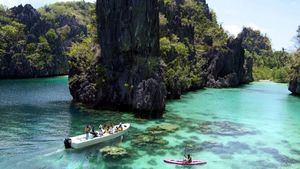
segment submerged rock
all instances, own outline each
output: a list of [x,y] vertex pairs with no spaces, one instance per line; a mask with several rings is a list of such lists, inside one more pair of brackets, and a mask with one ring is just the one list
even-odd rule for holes
[[264,147],[266,148],[261,148],[259,149],[265,153],[270,154],[274,159],[280,163],[284,164],[285,165],[289,165],[297,163],[300,163],[300,160],[297,160],[289,157],[280,153],[277,149],[273,148],[272,148]]
[[157,126],[147,128],[147,131],[153,134],[167,134],[175,132],[178,128],[179,130],[179,126],[175,124],[165,123],[162,124]]
[[275,164],[268,161],[262,160],[258,160],[256,161],[252,161],[247,163],[251,166],[253,166],[253,168],[258,169],[268,169],[266,168],[271,169],[278,169],[279,167]]
[[199,128],[202,133],[207,134],[223,135],[228,136],[233,136],[249,134],[254,134],[255,132],[251,130],[244,127],[240,124],[227,121],[217,121],[213,122],[206,122],[199,124]]
[[291,149],[291,153],[295,154],[299,156],[300,156],[300,150],[296,149]]
[[210,152],[220,155],[222,157],[227,156],[231,156],[235,154],[245,153],[252,154],[253,154],[253,152],[249,145],[245,143],[241,142],[229,142],[225,144],[220,143],[215,141],[205,141],[197,144],[193,144],[193,146],[189,148],[190,147],[188,147],[191,152],[207,151]]
[[132,139],[131,143],[133,147],[144,147],[148,154],[149,153],[160,153],[164,154],[165,152],[160,150],[164,150],[166,149],[169,142],[163,138],[165,136],[176,131],[179,127],[178,125],[166,123],[163,123],[163,124],[156,126],[147,128],[145,132],[135,135]]
[[152,159],[147,162],[147,163],[153,166],[157,166],[159,164],[154,160],[156,159]]
[[158,136],[147,134],[141,134],[139,135],[132,140],[132,145],[134,146],[143,147],[145,146],[149,148],[158,148],[168,144],[168,141],[164,140],[163,138]]
[[128,151],[127,153],[126,149],[119,147],[109,146],[107,146],[105,147],[101,149],[100,148],[100,152],[104,155],[103,156],[107,158],[107,157],[113,159],[118,159],[123,158],[127,156],[128,156]]

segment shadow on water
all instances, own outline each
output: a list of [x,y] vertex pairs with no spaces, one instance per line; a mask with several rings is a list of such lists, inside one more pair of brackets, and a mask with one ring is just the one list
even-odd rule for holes
[[292,93],[288,94],[291,96],[297,97],[295,98],[300,98],[300,95]]

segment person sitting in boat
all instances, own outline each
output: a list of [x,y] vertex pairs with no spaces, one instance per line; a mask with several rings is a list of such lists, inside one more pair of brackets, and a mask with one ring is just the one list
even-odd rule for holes
[[103,130],[101,129],[103,128],[99,129],[98,135],[100,136],[98,137],[102,137],[104,134]]
[[104,135],[105,131],[102,125],[100,123],[99,127],[99,131],[98,134],[100,137]]
[[92,128],[92,131],[89,133],[92,134],[94,138],[97,137],[98,137],[97,131],[96,133],[93,126]]
[[110,134],[114,134],[114,127],[109,127],[109,131],[108,129],[109,133]]
[[113,131],[114,129],[114,125],[115,124],[111,123],[110,122],[109,129],[112,128]]
[[186,155],[188,156],[184,155],[185,159],[183,160],[187,163],[192,163],[192,158],[190,154]]
[[119,123],[119,126],[117,127],[117,131],[123,131],[122,123]]
[[105,133],[109,133],[110,127],[108,126],[106,126],[105,131]]
[[88,140],[90,131],[91,130],[90,125],[88,125],[85,127],[86,139],[87,140]]

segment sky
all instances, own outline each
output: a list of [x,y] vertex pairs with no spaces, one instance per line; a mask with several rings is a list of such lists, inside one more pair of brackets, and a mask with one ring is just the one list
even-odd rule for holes
[[[211,9],[215,11],[217,15],[219,23],[221,23],[224,29],[226,29],[229,33],[233,35],[237,35],[241,31],[243,26],[251,27],[259,30],[270,38],[274,49],[279,50],[282,48],[285,48],[289,50],[295,50],[295,41],[296,31],[300,22],[300,0],[207,0],[208,3]],[[0,0],[0,4],[4,4],[5,6],[12,7],[21,4],[25,4],[29,3],[36,8],[42,7],[42,6],[56,2],[67,1],[73,1],[71,0]],[[95,2],[95,0],[84,0],[87,2]]]
[[221,23],[224,29],[225,29],[234,35],[238,34],[242,29],[243,26],[247,26],[256,29],[258,29],[265,34],[270,38],[274,49],[279,50],[284,47],[289,50],[295,50],[295,43],[296,31],[300,22],[300,0],[207,0],[207,2],[211,8],[216,12],[219,23]]

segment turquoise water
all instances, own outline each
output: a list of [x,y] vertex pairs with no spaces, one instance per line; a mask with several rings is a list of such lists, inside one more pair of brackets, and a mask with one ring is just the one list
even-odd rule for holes
[[[146,120],[134,118],[132,114],[106,111],[95,111],[81,108],[72,103],[67,84],[67,77],[54,78],[21,80],[5,80],[0,82],[0,168],[112,168],[155,169],[182,168],[233,169],[300,168],[300,98],[289,95],[286,85],[269,82],[258,82],[238,88],[224,89],[208,89],[189,93],[183,96],[181,100],[167,102],[167,111],[162,120]],[[65,150],[63,144],[64,138],[82,133],[84,125],[88,123],[96,125],[110,121],[117,123],[121,121],[131,123],[132,127],[129,132],[122,140],[118,138],[110,142],[104,143],[81,150]],[[202,166],[186,167],[176,166],[163,163],[163,159],[182,159],[184,152],[191,153],[194,159],[207,160],[207,164]],[[98,150],[109,145],[115,145],[125,148],[129,155],[123,158],[113,159],[102,155]],[[173,124],[180,128],[167,132],[149,134],[149,128],[162,125]]]

